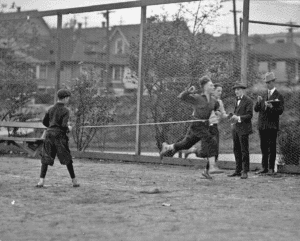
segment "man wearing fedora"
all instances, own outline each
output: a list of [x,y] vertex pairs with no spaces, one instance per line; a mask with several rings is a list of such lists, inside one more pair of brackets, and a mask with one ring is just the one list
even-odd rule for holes
[[275,87],[275,76],[273,72],[267,72],[264,80],[267,86],[267,90],[262,96],[258,96],[257,101],[254,108],[255,112],[259,112],[258,121],[258,128],[260,140],[260,146],[262,154],[262,170],[257,173],[260,174],[274,174],[274,170],[276,157],[276,148],[277,134],[279,127],[279,116],[283,113],[284,109],[284,101],[283,97]]
[[250,166],[249,143],[249,136],[252,132],[252,125],[253,107],[253,103],[250,97],[245,94],[246,85],[237,81],[233,87],[236,97],[235,108],[232,117],[230,118],[232,125],[233,148],[236,164],[236,168],[234,173],[227,176],[231,177],[235,177],[239,176],[243,179],[247,179]]

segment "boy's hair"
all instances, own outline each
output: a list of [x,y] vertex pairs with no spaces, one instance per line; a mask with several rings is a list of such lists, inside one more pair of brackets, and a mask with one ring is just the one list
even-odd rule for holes
[[222,84],[219,83],[215,83],[214,86],[215,88],[219,87],[223,88]]
[[199,83],[202,89],[204,88],[205,84],[206,84],[212,80],[207,76],[204,76],[199,79]]
[[59,100],[61,100],[67,97],[70,97],[71,96],[71,92],[69,90],[65,89],[61,89],[57,92],[57,96]]

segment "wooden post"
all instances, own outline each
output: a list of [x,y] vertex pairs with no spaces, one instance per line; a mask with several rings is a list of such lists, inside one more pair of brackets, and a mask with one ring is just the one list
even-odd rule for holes
[[298,83],[299,83],[299,61],[297,60],[295,60],[295,82]]
[[143,85],[142,70],[143,50],[143,36],[144,28],[146,21],[146,6],[142,6],[144,7],[141,7],[141,17],[140,32],[139,53],[138,72],[138,81],[137,100],[137,118],[136,123],[137,121],[136,132],[136,140],[135,153],[136,155],[140,155],[141,151],[141,142],[140,138],[141,134],[141,126],[139,125],[141,121],[141,105],[143,93]]
[[61,62],[61,38],[62,20],[62,14],[57,14],[57,23],[56,46],[56,54],[55,73],[55,88],[54,99],[54,103],[56,103],[57,99],[57,92],[60,88],[60,80]]
[[247,85],[248,83],[247,75],[248,55],[248,37],[249,17],[249,5],[250,0],[244,0],[243,5],[243,23],[242,30],[243,28],[242,35],[242,40],[241,59],[241,81],[245,84]]
[[237,35],[237,26],[236,11],[236,0],[233,0],[233,10],[234,24],[234,34],[236,38]]
[[109,28],[110,24],[109,21],[109,15],[110,11],[108,9],[105,14],[106,18],[106,27],[107,43],[107,47],[106,56],[107,54],[106,63],[106,83],[105,88],[106,86],[106,91],[110,92],[111,90],[110,72],[110,32]]
[[239,60],[239,55],[238,38],[237,21],[236,17],[237,13],[236,8],[236,0],[233,0],[233,9],[234,33],[234,47],[233,64],[233,71],[235,80],[236,82],[239,78],[240,80],[240,74],[239,65],[240,67]]

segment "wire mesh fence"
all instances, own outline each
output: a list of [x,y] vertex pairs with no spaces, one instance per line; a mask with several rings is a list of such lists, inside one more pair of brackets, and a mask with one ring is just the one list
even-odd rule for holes
[[261,80],[266,72],[274,72],[276,79],[276,88],[284,96],[284,111],[280,118],[280,123],[277,142],[277,151],[279,155],[280,162],[286,164],[295,165],[299,164],[299,139],[296,128],[299,124],[299,71],[300,67],[299,62],[300,58],[299,26],[292,23],[280,23],[287,26],[278,26],[278,21],[263,23],[249,23],[249,29],[258,25],[262,30],[267,29],[272,34],[250,36],[249,59],[250,64],[256,72],[249,69],[249,75],[251,82],[253,91],[253,96],[264,95],[267,91],[267,87],[265,83],[257,80]]
[[[43,18],[30,19],[25,22],[31,26],[31,32],[18,31],[19,25],[14,26],[14,36],[1,35],[1,74],[11,77],[2,82],[1,92],[5,93],[9,82],[15,82],[23,91],[15,90],[13,105],[3,105],[1,119],[11,120],[13,115],[19,115],[27,104],[35,107],[40,110],[23,120],[35,118],[41,119],[45,110],[54,103],[55,89],[57,78],[57,59],[59,54],[59,87],[72,90],[72,98],[69,106],[71,110],[71,121],[74,127],[71,134],[70,143],[72,148],[82,151],[90,151],[135,153],[136,149],[137,96],[139,63],[141,15],[138,8],[128,9],[136,14],[132,24],[122,24],[123,10],[105,11],[89,16],[84,11],[63,23],[61,31],[45,27]],[[223,87],[222,99],[227,113],[233,112],[235,104],[235,96],[231,86],[240,79],[241,40],[239,36],[228,34],[217,35],[205,32],[205,24],[209,24],[218,14],[219,4],[203,6],[203,1],[179,5],[166,4],[161,7],[164,11],[160,14],[156,14],[156,6],[147,7],[147,19],[143,32],[143,44],[141,74],[143,85],[141,103],[141,154],[158,155],[163,142],[173,143],[182,138],[189,127],[193,109],[178,98],[179,93],[189,86],[197,84],[199,78],[208,74],[214,83],[220,83]],[[275,72],[277,88],[284,96],[285,110],[281,118],[281,128],[278,138],[278,152],[282,162],[299,165],[299,138],[297,132],[299,124],[299,102],[300,34],[292,27],[280,27],[268,25],[261,25],[275,34],[263,35],[249,35],[248,82],[247,94],[256,102],[256,97],[265,91],[266,87],[262,80],[265,72]],[[233,147],[230,122],[224,118],[218,125],[220,133],[220,154],[233,153]],[[254,133],[250,137],[250,154],[261,154],[260,141],[257,129],[258,114],[254,112],[252,120]],[[24,51],[16,47],[19,39],[28,41],[32,44]],[[28,80],[29,72],[36,84],[28,89],[29,83],[24,84],[24,79]],[[89,27],[88,21],[93,19],[100,23],[95,27]],[[27,97],[23,102],[19,101],[25,92]],[[2,96],[2,103],[7,103],[8,98]],[[58,38],[61,46],[59,53],[57,46]],[[250,30],[255,23],[249,23]]]

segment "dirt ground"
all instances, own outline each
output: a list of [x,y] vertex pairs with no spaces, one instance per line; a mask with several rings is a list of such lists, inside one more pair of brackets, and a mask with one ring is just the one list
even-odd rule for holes
[[[272,240],[300,240],[300,176],[278,174],[274,177],[266,176],[259,176],[251,172],[248,179],[230,178],[226,175],[232,171],[226,170],[224,174],[215,174],[213,180],[202,179],[199,169],[188,167],[82,160],[74,160],[74,167],[81,187],[73,188],[65,166],[61,166],[58,161],[48,171],[45,188],[39,189],[34,187],[38,180],[40,165],[40,161],[36,159],[4,156],[0,158],[0,218],[0,241],[35,240],[46,241],[50,240],[69,241],[96,240],[139,240],[143,241],[152,240],[174,240],[178,241],[207,240],[261,240],[265,241]],[[154,194],[146,193],[158,187],[159,192]]]

